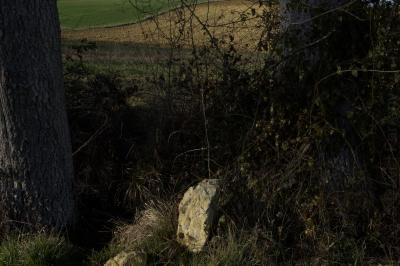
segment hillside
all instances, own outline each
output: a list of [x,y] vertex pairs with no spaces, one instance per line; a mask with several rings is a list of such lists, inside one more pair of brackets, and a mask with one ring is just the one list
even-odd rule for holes
[[[192,42],[197,45],[205,42],[209,42],[210,34],[220,40],[227,39],[232,37],[237,46],[255,48],[260,39],[262,34],[262,28],[257,26],[259,19],[257,16],[251,15],[253,11],[261,12],[261,8],[256,4],[243,0],[235,0],[231,1],[222,1],[199,4],[193,9],[187,9],[172,10],[155,17],[147,19],[139,23],[115,27],[109,27],[74,30],[70,30],[64,29],[62,38],[70,40],[80,40],[85,38],[91,41],[104,42],[137,43],[159,45],[173,44],[175,39],[186,40],[187,46]],[[207,25],[209,32],[204,31],[203,25]],[[188,38],[192,31],[194,39]]]
[[58,3],[61,25],[64,28],[75,29],[80,28],[97,27],[118,25],[140,21],[147,16],[156,14],[156,13],[167,10],[176,6],[179,1],[173,0],[159,0],[155,1],[143,0],[59,0]]

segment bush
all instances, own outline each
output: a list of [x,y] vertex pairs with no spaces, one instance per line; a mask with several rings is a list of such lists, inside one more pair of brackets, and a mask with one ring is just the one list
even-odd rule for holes
[[[398,49],[400,26],[398,5],[385,2],[370,6],[361,1],[354,1],[341,14],[316,8],[311,39],[319,40],[314,46],[304,49],[290,37],[284,40],[296,53],[288,55],[281,46],[283,38],[273,29],[264,36],[277,37],[259,44],[263,51],[256,56],[265,56],[265,63],[260,69],[248,64],[256,57],[236,50],[234,44],[212,39],[209,47],[193,47],[191,55],[168,62],[171,66],[169,73],[135,82],[135,89],[154,92],[154,97],[149,97],[134,107],[127,105],[126,98],[139,95],[129,91],[122,78],[116,73],[93,73],[85,68],[83,78],[80,64],[77,78],[69,79],[71,122],[74,134],[75,147],[86,145],[76,157],[78,181],[83,183],[84,195],[95,198],[94,203],[102,202],[111,209],[117,206],[132,214],[135,208],[144,210],[134,224],[125,228],[117,238],[117,246],[138,250],[147,255],[149,262],[235,265],[249,260],[254,264],[300,262],[315,264],[332,261],[341,264],[368,264],[375,258],[395,259],[400,256],[398,212],[399,192],[398,138],[400,111],[398,104],[399,95]],[[238,229],[221,233],[203,255],[191,256],[175,243],[174,211],[169,208],[145,207],[144,202],[174,199],[190,185],[206,177],[223,179],[224,213]],[[312,64],[302,59],[311,50],[320,51],[318,63]],[[105,116],[109,118],[103,130],[88,145],[84,144],[102,125]],[[270,24],[275,10],[267,9],[259,19]],[[256,228],[261,240],[252,233]],[[266,250],[260,253],[260,242]],[[130,147],[138,147],[132,153]]]

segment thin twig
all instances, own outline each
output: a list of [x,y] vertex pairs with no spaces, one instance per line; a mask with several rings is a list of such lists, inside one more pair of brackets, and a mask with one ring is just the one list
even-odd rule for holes
[[83,143],[79,148],[72,153],[72,156],[74,156],[87,146],[99,135],[103,132],[109,120],[108,116],[107,116],[104,122],[101,127],[96,130],[92,136],[88,138],[88,140]]

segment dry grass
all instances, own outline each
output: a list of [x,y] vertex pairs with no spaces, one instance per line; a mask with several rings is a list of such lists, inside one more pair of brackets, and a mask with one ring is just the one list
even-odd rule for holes
[[[65,30],[63,33],[63,38],[69,40],[77,40],[86,38],[91,41],[146,44],[168,46],[176,46],[183,43],[184,46],[199,45],[210,42],[210,36],[213,36],[220,41],[233,42],[237,48],[255,48],[262,37],[263,31],[261,25],[260,15],[265,7],[260,7],[258,2],[242,0],[232,0],[230,1],[222,1],[200,4],[195,7],[188,7],[175,9],[155,17],[136,24],[107,28],[98,28],[79,30]],[[209,29],[204,31],[204,25]]]
[[118,244],[128,250],[140,251],[140,249],[146,248],[147,244],[154,244],[153,241],[158,242],[157,245],[161,244],[159,240],[162,238],[166,241],[170,241],[171,235],[174,239],[176,224],[176,215],[175,204],[160,202],[146,204],[145,208],[136,218],[134,223],[120,226],[116,233],[115,240]]

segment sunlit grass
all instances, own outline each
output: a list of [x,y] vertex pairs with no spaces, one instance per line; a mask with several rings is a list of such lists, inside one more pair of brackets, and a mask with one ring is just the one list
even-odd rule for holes
[[178,1],[174,0],[103,0],[59,0],[58,4],[61,22],[61,26],[65,28],[82,28],[93,27],[110,26],[128,23],[132,23],[142,19],[147,16],[156,14],[158,12],[174,7]]

